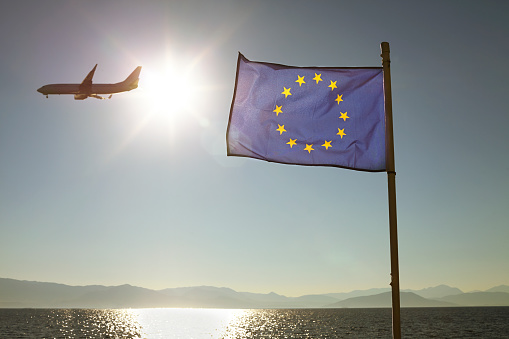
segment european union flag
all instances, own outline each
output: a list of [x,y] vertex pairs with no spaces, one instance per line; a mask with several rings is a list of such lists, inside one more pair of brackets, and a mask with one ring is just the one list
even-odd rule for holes
[[239,53],[236,80],[227,133],[227,155],[232,156],[244,156],[278,163],[321,166],[333,166],[365,171],[385,171],[385,123],[383,85],[383,72],[381,67],[357,68],[295,67],[269,63],[252,62]]

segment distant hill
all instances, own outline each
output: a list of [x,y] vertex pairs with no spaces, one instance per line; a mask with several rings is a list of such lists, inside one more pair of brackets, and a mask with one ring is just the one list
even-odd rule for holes
[[350,298],[361,296],[366,296],[379,294],[385,292],[387,292],[391,290],[390,288],[371,288],[373,289],[363,290],[355,290],[350,292],[340,293],[330,293],[325,295],[332,297],[333,297],[340,300],[344,300]]
[[202,308],[294,308],[319,307],[337,301],[337,299],[322,295],[295,297],[286,297],[275,293],[263,294],[244,292],[237,292],[231,289],[206,286],[189,287],[166,289],[157,291],[129,285],[113,286],[71,286],[53,283],[33,282],[10,279],[0,278],[0,307],[7,308],[21,308],[25,307],[48,308],[147,308],[160,307],[187,308],[191,307]]
[[509,286],[505,285],[501,285],[489,289],[484,292],[502,292],[509,293]]
[[86,293],[98,291],[108,288],[104,286],[70,286],[62,284],[42,282],[24,281],[4,278],[0,278],[0,307],[7,307],[5,305],[14,305],[11,307],[58,307],[59,302],[76,298]]
[[187,307],[244,308],[292,308],[321,307],[326,304],[337,301],[337,299],[324,295],[309,295],[298,297],[288,297],[274,293],[265,294],[245,292],[238,292],[228,288],[222,288],[207,286],[171,288],[158,291],[173,298],[179,298],[180,302],[179,307]]
[[457,295],[447,296],[439,299],[440,301],[444,301],[453,303],[460,306],[509,306],[509,293],[503,292],[473,292],[469,293],[465,293]]
[[[355,297],[340,301],[327,306],[331,308],[384,308],[392,306],[392,292],[384,292],[384,293],[368,296]],[[449,302],[426,299],[412,292],[400,292],[400,301],[401,307],[446,307],[455,306],[454,304]]]
[[75,298],[59,302],[57,307],[74,308],[146,308],[169,307],[175,307],[176,301],[171,298],[156,291],[139,287],[128,285],[120,285],[122,286],[107,287],[103,289],[87,292]]
[[[206,286],[171,288],[160,290],[153,290],[129,285],[111,286],[70,286],[62,284],[42,282],[24,281],[4,278],[0,278],[0,308],[152,308],[159,307],[178,308],[295,308],[348,307],[362,308],[367,307],[391,307],[391,294],[389,288],[373,289],[343,293],[335,293],[289,297],[271,292],[267,294],[244,292],[238,292],[229,288]],[[509,293],[505,292],[507,286],[497,286],[485,292],[463,293],[457,288],[442,285],[417,291],[401,292],[401,307],[478,306],[509,306]],[[425,299],[425,295],[431,296]]]
[[460,289],[452,287],[445,285],[438,285],[440,286],[426,288],[419,290],[402,290],[405,292],[413,292],[418,295],[425,298],[435,299],[447,296],[452,295],[462,294],[463,293]]

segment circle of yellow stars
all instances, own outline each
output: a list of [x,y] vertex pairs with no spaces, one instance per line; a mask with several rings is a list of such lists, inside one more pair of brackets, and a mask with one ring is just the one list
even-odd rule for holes
[[[278,118],[283,112],[283,105],[276,105],[276,107],[273,111]],[[287,88],[283,86],[283,92],[280,93],[285,96],[285,99],[292,95],[291,91],[291,87]],[[297,75],[297,80],[294,81],[299,84],[299,87],[306,83],[305,76]],[[303,150],[308,152],[309,154],[316,149],[313,148],[314,144],[306,144]],[[332,147],[332,140],[328,141],[324,139],[324,143],[320,146],[325,148],[327,150]],[[351,117],[348,116],[348,112],[339,112],[340,114],[339,119],[343,119],[343,123],[344,122]],[[316,81],[317,86],[322,80],[322,74],[315,73],[315,77],[311,80]],[[333,91],[338,88],[337,85],[337,81],[330,80],[330,85],[327,86]],[[278,124],[278,128],[276,130],[281,135],[287,131],[284,125]],[[291,149],[297,144],[297,139],[288,138],[290,139],[287,143]],[[338,128],[336,135],[339,135],[341,139],[346,135],[345,129]],[[338,94],[335,100],[338,105],[343,101],[343,94]]]

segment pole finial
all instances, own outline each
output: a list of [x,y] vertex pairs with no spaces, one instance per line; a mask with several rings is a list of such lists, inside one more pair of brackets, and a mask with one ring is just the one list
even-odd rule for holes
[[381,45],[381,51],[382,63],[385,61],[389,62],[390,64],[390,50],[389,43],[387,42],[382,42]]

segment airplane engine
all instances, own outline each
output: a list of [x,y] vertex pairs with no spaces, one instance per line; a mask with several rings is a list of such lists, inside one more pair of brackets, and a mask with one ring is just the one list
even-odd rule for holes
[[74,97],[75,100],[83,100],[87,98],[89,96],[85,94],[75,94]]

